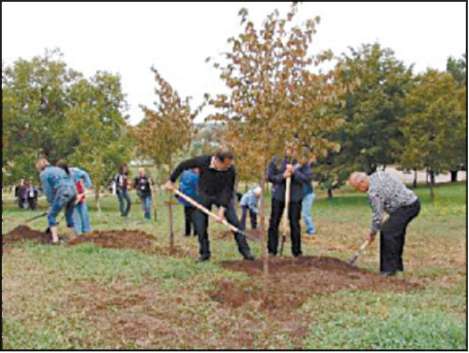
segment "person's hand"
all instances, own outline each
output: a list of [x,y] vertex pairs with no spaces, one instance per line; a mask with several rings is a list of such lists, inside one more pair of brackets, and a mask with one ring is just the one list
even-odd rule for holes
[[216,222],[218,223],[222,223],[224,219],[225,215],[225,209],[222,207],[220,207],[218,211]]
[[285,172],[283,174],[284,179],[288,179],[286,178],[291,177],[292,174],[291,171],[285,170]]
[[370,232],[367,237],[368,242],[371,243],[375,240],[376,236],[376,233],[374,232]]
[[170,180],[169,180],[163,185],[165,186],[163,186],[165,190],[173,191],[175,188],[175,183],[174,183]]

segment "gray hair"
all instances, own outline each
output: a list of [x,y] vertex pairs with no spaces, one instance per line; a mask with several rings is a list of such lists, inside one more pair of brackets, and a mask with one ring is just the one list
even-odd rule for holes
[[366,173],[356,171],[351,174],[348,180],[350,184],[354,185],[357,184],[358,184],[363,181],[368,179],[368,177]]

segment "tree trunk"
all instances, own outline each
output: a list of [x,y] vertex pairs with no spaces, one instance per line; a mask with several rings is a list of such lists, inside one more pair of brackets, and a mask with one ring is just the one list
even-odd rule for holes
[[98,183],[95,188],[95,202],[98,212],[101,213],[100,200],[100,187]]
[[172,200],[173,195],[170,192],[168,201],[169,221],[169,227],[170,231],[169,238],[170,250],[170,254],[173,254],[174,248],[174,239],[173,220]]
[[435,178],[435,174],[432,170],[428,171],[428,172],[430,179],[429,188],[430,186],[430,196],[432,203],[434,200],[434,192]]
[[333,193],[332,188],[328,188],[327,191],[328,199],[332,199],[333,197]]
[[414,173],[414,175],[413,184],[412,184],[414,189],[417,188],[418,180],[417,181],[418,172],[415,168]]
[[451,172],[450,170],[451,177],[451,181],[452,183],[457,182],[457,178],[458,170],[452,170]]
[[[259,210],[259,220],[260,230],[261,234],[263,234],[267,236],[265,220],[265,194],[266,184],[265,179],[266,181],[265,175],[263,174],[260,180],[260,185],[262,192],[261,191]],[[264,279],[267,279],[269,272],[269,262],[268,251],[267,246],[264,246],[264,250],[263,269]],[[267,244],[267,239],[265,239],[264,245]],[[264,173],[265,173],[266,168],[264,168]]]

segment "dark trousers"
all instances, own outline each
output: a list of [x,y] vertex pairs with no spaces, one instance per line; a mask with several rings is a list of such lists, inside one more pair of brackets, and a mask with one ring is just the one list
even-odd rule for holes
[[193,231],[195,237],[196,234],[195,231],[195,227],[193,227],[193,223],[192,214],[194,212],[195,208],[191,206],[184,206],[185,229],[185,234],[186,236],[190,236],[191,235],[191,231]]
[[35,198],[28,198],[28,201],[29,207],[31,210],[35,210],[37,206],[37,199]]
[[[293,256],[298,256],[302,254],[301,247],[301,229],[300,222],[302,205],[300,200],[299,202],[290,202],[288,212],[288,216],[290,225],[291,241],[291,249]],[[279,234],[279,227],[285,205],[283,201],[272,199],[271,215],[270,217],[268,233],[268,252],[276,256],[277,252],[279,239],[278,232]]]
[[131,201],[127,190],[121,190],[117,189],[117,194],[121,216],[125,217],[129,214],[131,206]]
[[404,269],[402,258],[405,241],[406,229],[409,223],[419,214],[420,208],[420,203],[419,200],[408,206],[401,207],[391,214],[386,222],[382,226],[380,234],[380,272],[388,272],[403,271]]
[[[192,213],[192,218],[196,234],[198,235],[199,247],[199,252],[202,257],[210,257],[210,245],[207,231],[208,225],[208,216],[198,209],[194,209]],[[234,233],[234,237],[238,246],[239,253],[245,257],[250,254],[250,249],[245,236],[240,233]],[[233,203],[231,203],[225,211],[225,217],[228,222],[241,230],[239,221]],[[214,200],[198,194],[197,201],[211,211],[212,205],[217,205]]]
[[246,206],[242,206],[242,214],[240,224],[241,222],[241,227],[242,229],[246,229],[247,212],[248,213],[249,213],[251,223],[251,227],[252,229],[256,229],[257,227],[257,214],[247,207]]

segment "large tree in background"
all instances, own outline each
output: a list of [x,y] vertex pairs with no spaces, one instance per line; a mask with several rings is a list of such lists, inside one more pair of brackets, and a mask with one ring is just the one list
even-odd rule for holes
[[[336,129],[341,123],[341,118],[330,113],[329,107],[337,104],[338,90],[339,86],[334,82],[336,71],[324,73],[313,69],[332,57],[331,53],[327,52],[313,56],[309,51],[319,18],[310,19],[300,26],[293,23],[298,5],[294,3],[287,15],[282,18],[277,10],[267,16],[261,28],[257,28],[248,18],[247,9],[241,9],[239,13],[243,27],[242,31],[238,36],[229,38],[231,50],[225,53],[223,63],[217,62],[213,65],[221,71],[220,76],[230,90],[228,95],[221,94],[208,101],[220,111],[211,118],[226,124],[225,143],[233,148],[236,154],[238,169],[251,172],[241,172],[246,177],[256,176],[263,190],[265,190],[266,172],[267,166],[273,156],[283,154],[286,143],[295,142],[301,153],[301,159],[309,158],[313,154],[323,154],[338,147],[326,138],[327,133]],[[260,231],[265,235],[265,201],[262,195],[260,202]],[[267,253],[264,257],[264,272],[268,273]]]
[[[190,97],[182,99],[177,92],[160,74],[155,68],[152,68],[156,85],[155,90],[156,100],[154,109],[142,106],[145,116],[138,126],[133,130],[133,134],[136,140],[138,155],[152,160],[155,165],[160,171],[160,175],[166,174],[166,179],[168,172],[172,170],[176,161],[181,154],[188,151],[194,131],[193,120],[200,111],[202,107],[192,110],[190,104]],[[169,195],[168,203],[170,230],[170,249],[173,249],[174,241],[172,209],[172,204],[173,196]]]
[[128,133],[127,116],[123,113],[126,109],[126,103],[119,76],[105,72],[98,72],[89,80],[82,79],[70,88],[70,95],[71,107],[66,113],[68,128],[64,133],[72,140],[79,141],[69,158],[70,163],[84,168],[91,174],[95,188],[95,200],[99,210],[99,197],[101,187],[108,182],[121,164],[129,161],[133,150],[132,142]]
[[[456,82],[450,74],[429,69],[425,74],[419,75],[417,83],[406,98],[407,114],[401,125],[400,130],[403,134],[404,140],[400,163],[404,168],[413,169],[426,169],[432,175],[441,172],[450,170],[454,165],[454,160],[459,160],[465,152],[465,138],[467,126],[466,119],[466,108],[462,93]],[[431,177],[430,190],[432,200],[434,197],[433,186],[435,178]]]
[[62,58],[62,54],[58,50],[46,51],[45,56],[35,56],[31,60],[19,59],[9,66],[2,67],[2,149],[5,171],[4,183],[11,183],[23,177],[35,177],[34,162],[40,154],[44,155],[52,161],[68,156],[79,141],[70,138],[63,133],[69,127],[65,115],[70,105],[69,98],[69,91],[71,86],[82,78],[81,74],[67,67]]
[[[466,93],[467,77],[467,55],[463,54],[458,60],[452,57],[448,57],[446,71],[450,73],[457,83],[459,87],[459,91],[458,95],[460,100],[461,108],[462,109],[466,110],[466,99],[467,91]],[[463,166],[467,172],[467,167],[466,163],[467,159],[467,148],[466,150],[467,135],[466,130],[459,130],[460,134],[454,142],[453,147],[454,151],[452,161],[453,159],[451,170],[451,181],[456,183],[458,170]]]

